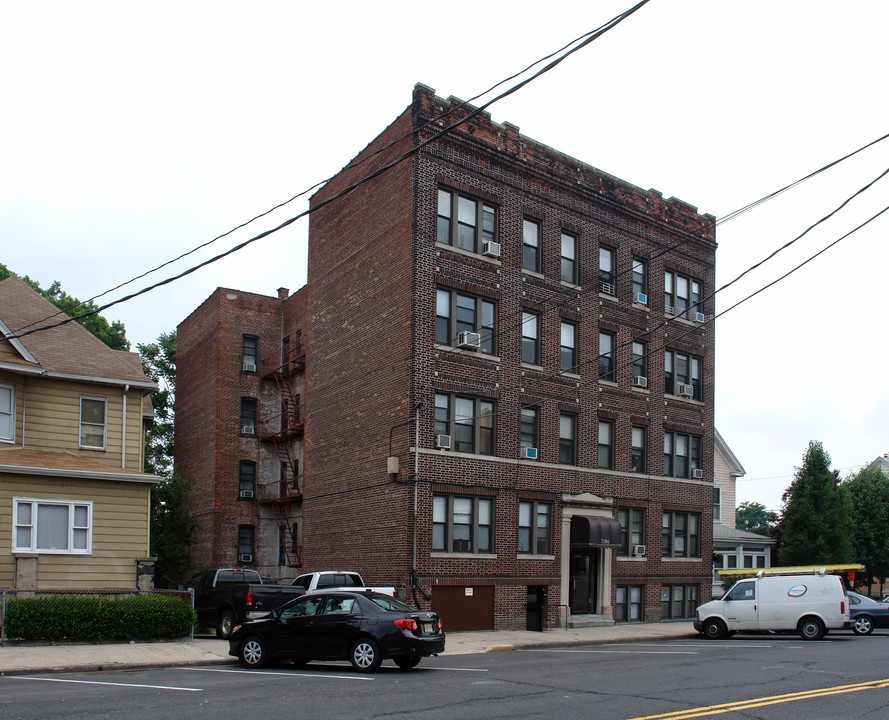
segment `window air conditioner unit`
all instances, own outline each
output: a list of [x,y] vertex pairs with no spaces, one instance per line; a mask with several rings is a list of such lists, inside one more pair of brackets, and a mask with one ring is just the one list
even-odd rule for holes
[[241,429],[241,433],[244,434],[248,434],[250,435],[255,434],[255,426],[253,425],[243,425]]
[[633,381],[633,387],[647,388],[647,378],[644,376],[634,376]]
[[538,460],[538,449],[534,447],[523,447],[521,450],[521,459],[534,460]]
[[501,256],[501,244],[490,240],[484,240],[482,245],[483,249],[483,255],[498,258]]
[[244,362],[243,365],[243,372],[257,372],[257,367],[255,363]]
[[693,386],[689,384],[684,384],[680,383],[678,386],[678,396],[690,398],[693,397]]
[[481,343],[481,337],[479,333],[466,331],[458,333],[458,347],[475,349],[480,347]]
[[674,307],[666,304],[665,309],[665,314],[670,315],[674,315]]
[[253,555],[248,553],[240,553],[239,556],[239,562],[244,563],[253,563]]
[[641,293],[637,293],[634,297],[634,302],[643,305],[647,305],[647,294],[639,292]]
[[451,435],[436,435],[436,447],[439,449],[451,449]]
[[698,468],[694,468],[693,470],[692,468],[692,478],[695,479],[703,479],[703,470]]
[[631,555],[639,557],[646,555],[646,545],[633,545]]
[[703,323],[706,321],[706,317],[704,313],[696,312],[694,314],[694,321],[698,323]]
[[254,499],[254,490],[245,489],[239,491],[239,497],[247,499]]

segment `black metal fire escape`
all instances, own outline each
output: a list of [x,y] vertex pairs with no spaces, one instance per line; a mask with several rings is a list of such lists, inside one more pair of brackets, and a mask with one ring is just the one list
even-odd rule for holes
[[281,352],[263,362],[262,371],[263,379],[275,382],[281,401],[281,413],[263,423],[261,440],[272,445],[276,453],[280,467],[280,480],[262,484],[259,502],[271,506],[278,529],[287,567],[301,567],[301,548],[295,522],[300,513],[302,498],[302,477],[293,442],[302,435],[304,427],[304,407],[300,403],[300,398],[293,390],[293,378],[305,370],[305,351],[301,339],[297,337],[297,342],[286,345]]

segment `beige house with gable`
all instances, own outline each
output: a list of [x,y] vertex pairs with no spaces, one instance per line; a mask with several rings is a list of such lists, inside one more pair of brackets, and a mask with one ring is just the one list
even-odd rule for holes
[[131,588],[151,586],[154,565],[149,556],[149,490],[161,478],[143,472],[144,424],[153,417],[149,393],[157,386],[143,374],[138,353],[111,349],[75,322],[17,337],[22,332],[58,321],[62,316],[54,306],[15,275],[0,282],[0,586],[25,590],[63,588]]
[[771,566],[771,548],[776,544],[773,538],[735,528],[737,502],[736,481],[747,473],[718,430],[714,429],[714,474],[713,551],[718,560],[714,562],[713,585],[712,592],[714,597],[720,597],[724,591],[723,580],[716,572],[721,569],[766,568]]

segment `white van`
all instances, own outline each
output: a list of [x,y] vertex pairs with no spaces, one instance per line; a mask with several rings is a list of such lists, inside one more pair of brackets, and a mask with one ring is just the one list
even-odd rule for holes
[[756,577],[739,580],[718,600],[714,600],[698,607],[694,627],[708,639],[721,639],[737,632],[795,631],[805,640],[821,639],[829,630],[851,628],[849,604],[843,579],[836,575],[820,574],[802,575],[766,575],[761,571]]

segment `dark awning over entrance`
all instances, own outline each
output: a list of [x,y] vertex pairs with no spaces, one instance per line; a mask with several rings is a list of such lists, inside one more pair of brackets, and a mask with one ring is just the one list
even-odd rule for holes
[[620,547],[620,523],[613,518],[600,516],[573,516],[571,520],[571,547]]

